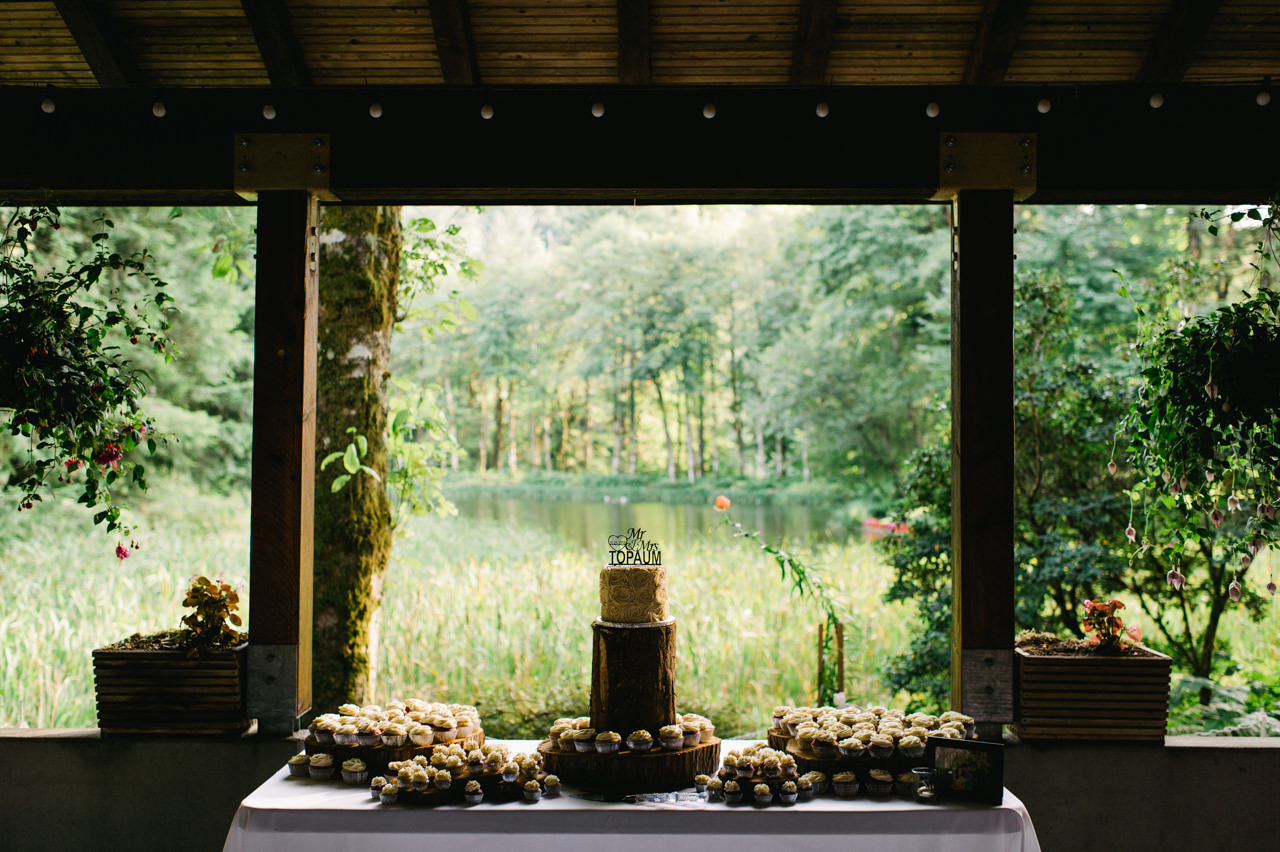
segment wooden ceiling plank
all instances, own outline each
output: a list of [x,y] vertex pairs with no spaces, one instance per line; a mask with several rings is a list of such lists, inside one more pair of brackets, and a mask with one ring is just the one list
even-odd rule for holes
[[652,29],[650,0],[617,0],[618,68],[618,82],[624,85],[649,85],[652,81],[652,58],[651,51]]
[[123,49],[124,41],[112,23],[103,5],[82,0],[56,0],[55,7],[99,86],[121,88],[132,86],[141,82],[138,70],[128,53]]
[[814,86],[824,84],[827,73],[835,24],[838,0],[801,0],[798,16],[789,80],[792,85]]
[[298,41],[292,29],[288,10],[283,0],[241,0],[244,16],[250,28],[271,85],[279,87],[298,87],[310,85],[311,80],[307,65]]
[[428,0],[436,48],[444,81],[448,85],[479,85],[481,80],[467,0]]
[[975,85],[995,85],[1003,82],[1026,19],[1030,0],[987,0],[985,7],[972,43],[963,78],[964,83]]
[[1181,81],[1191,64],[1221,4],[1221,0],[1171,0],[1169,7],[1153,39],[1138,77],[1140,83],[1162,86],[1175,84]]

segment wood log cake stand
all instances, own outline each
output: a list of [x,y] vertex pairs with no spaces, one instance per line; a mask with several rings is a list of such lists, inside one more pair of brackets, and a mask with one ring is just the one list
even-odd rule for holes
[[632,752],[623,744],[618,752],[611,754],[563,752],[548,740],[539,745],[546,772],[585,790],[616,793],[670,791],[690,786],[695,774],[713,775],[719,766],[719,738],[672,751],[659,748],[658,729],[676,720],[675,679],[676,657],[676,627],[674,617],[662,621],[635,623],[594,621],[591,703],[591,725],[597,732],[614,731],[625,739],[634,730],[648,730],[654,738],[654,748],[646,752]]
[[[446,749],[454,743],[435,743],[425,746],[418,746],[407,740],[404,745],[395,747],[380,744],[369,746],[352,745],[320,744],[314,736],[310,734],[304,742],[304,751],[308,754],[324,753],[334,756],[335,765],[340,765],[343,761],[354,758],[360,758],[366,765],[372,775],[383,775],[389,762],[411,760],[418,755],[423,755],[429,758],[437,748]],[[485,737],[483,729],[476,729],[464,739],[475,740],[478,747],[484,745]],[[464,783],[472,777],[480,777],[468,775],[462,779]],[[461,744],[464,740],[460,739],[455,742]]]

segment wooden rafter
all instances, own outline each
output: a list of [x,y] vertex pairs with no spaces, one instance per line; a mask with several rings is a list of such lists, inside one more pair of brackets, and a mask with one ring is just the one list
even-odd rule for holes
[[1026,19],[1030,0],[987,0],[968,58],[963,80],[965,84],[982,85],[993,85],[1002,83]]
[[789,79],[792,85],[820,85],[825,83],[835,25],[838,0],[801,0]]
[[56,0],[55,6],[99,86],[106,87],[127,87],[141,82],[135,63],[124,49],[124,41],[115,30],[103,5],[82,0]]
[[444,82],[449,85],[477,85],[481,82],[467,0],[428,0],[436,46]]
[[1221,4],[1221,0],[1172,0],[1152,42],[1138,77],[1139,82],[1152,85],[1170,85],[1180,82],[1194,58]]
[[282,0],[241,0],[244,15],[251,29],[270,82],[273,86],[284,87],[306,86],[310,84],[310,75],[300,47],[293,32],[287,7]]
[[624,85],[648,85],[651,81],[651,0],[617,0],[618,50],[618,81]]

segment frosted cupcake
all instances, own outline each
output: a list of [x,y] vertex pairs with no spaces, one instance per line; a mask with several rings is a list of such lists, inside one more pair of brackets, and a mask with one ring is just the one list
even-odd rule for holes
[[313,722],[314,726],[313,732],[317,742],[321,745],[331,745],[335,743],[334,734],[340,726],[339,720],[332,716],[327,715],[324,717],[319,718]]
[[485,766],[485,758],[483,754],[478,748],[469,752],[467,756],[466,765],[468,771],[474,774],[478,774],[484,770]]
[[814,793],[812,782],[807,776],[802,776],[794,782],[799,798],[807,801],[813,797]]
[[894,779],[894,790],[899,795],[908,798],[912,798],[919,783],[919,776],[913,771],[909,770],[898,773]]
[[309,755],[302,753],[293,755],[289,758],[287,764],[290,777],[309,777]]
[[486,754],[484,760],[486,771],[495,772],[500,772],[503,766],[506,762],[506,757],[503,752],[494,750]]
[[695,791],[700,793],[705,791],[710,780],[710,777],[704,774],[699,774],[694,777],[693,781]]
[[866,750],[861,740],[851,736],[845,740],[841,740],[838,744],[839,750],[841,755],[847,758],[859,759],[865,756]]
[[478,781],[474,780],[469,780],[464,787],[464,800],[469,805],[479,804],[484,799],[484,793]]
[[652,748],[653,742],[652,735],[646,730],[637,730],[629,734],[626,740],[627,747],[632,751],[639,752],[647,752]]
[[834,775],[831,780],[832,787],[836,795],[846,798],[856,795],[858,788],[858,780],[856,774],[851,771],[845,771]]
[[581,728],[574,731],[574,741],[575,747],[578,753],[591,753],[596,751],[595,744],[596,733],[593,728]]
[[456,718],[456,738],[464,740],[477,730],[479,726],[477,720],[469,716],[465,715]]
[[700,737],[700,742],[705,743],[709,743],[714,739],[715,725],[708,720],[704,719],[698,721]]
[[341,766],[341,775],[344,782],[352,785],[363,784],[369,779],[369,772],[365,762],[357,758],[353,758],[344,761]]
[[773,796],[772,788],[767,784],[761,783],[754,786],[753,791],[753,797],[756,804],[762,806],[767,805],[772,802]]
[[408,787],[402,785],[402,789],[412,789],[418,792],[427,792],[434,784],[434,779],[440,773],[429,768],[416,767],[411,772],[411,776],[410,783]]
[[892,791],[894,780],[892,773],[887,770],[877,768],[870,771],[865,785],[867,794],[874,796],[888,796]]
[[398,797],[400,790],[399,786],[393,783],[389,783],[379,789],[379,800],[381,804],[386,805],[394,804]]
[[335,770],[334,760],[331,755],[323,753],[319,753],[309,756],[308,769],[310,777],[314,780],[327,780],[332,776]]
[[773,708],[771,719],[772,727],[776,729],[784,729],[786,716],[795,711],[793,707],[786,705],[780,705]]
[[612,754],[618,751],[622,737],[618,733],[611,731],[605,731],[596,735],[595,740],[595,749],[598,754]]
[[726,802],[730,804],[735,804],[741,801],[743,793],[740,786],[737,781],[730,780],[725,782],[723,786],[723,791]]
[[749,779],[754,777],[757,771],[758,765],[756,755],[743,755],[738,758],[736,765],[736,771],[738,779]]
[[683,747],[684,741],[684,732],[682,726],[676,725],[669,725],[662,727],[659,731],[659,739],[663,748],[669,750],[677,750]]
[[359,746],[369,747],[374,745],[381,741],[381,731],[376,721],[366,717],[361,717],[357,724],[356,742]]
[[381,738],[384,745],[394,748],[399,747],[404,745],[407,739],[408,733],[406,729],[402,724],[396,723],[388,723],[381,730]]
[[431,718],[430,722],[433,732],[435,741],[439,743],[450,743],[457,737],[457,725],[455,720],[451,717],[438,715]]
[[572,752],[576,751],[576,729],[570,728],[562,733],[558,742],[558,746],[562,752]]
[[706,790],[709,801],[718,801],[724,798],[724,786],[725,782],[719,777],[709,779]]
[[560,794],[561,788],[561,783],[559,777],[553,774],[549,774],[543,779],[544,789],[544,796],[548,798],[556,797]]
[[819,759],[830,760],[838,757],[840,753],[835,736],[835,735],[829,732],[823,731],[813,737],[810,743],[810,749]]
[[796,782],[790,781],[786,781],[781,786],[779,793],[779,798],[784,805],[791,805],[797,802],[798,794],[798,790]]
[[420,724],[416,724],[408,729],[407,733],[412,743],[416,746],[428,746],[433,742],[434,736],[434,729],[428,725]]
[[519,766],[516,762],[512,761],[503,765],[501,772],[502,781],[510,783],[515,781],[519,773]]
[[796,736],[799,727],[804,724],[812,722],[812,718],[809,714],[798,711],[794,711],[784,717],[784,723],[790,736]]
[[918,736],[912,735],[905,735],[899,740],[898,745],[899,751],[904,757],[913,758],[921,757],[925,751],[925,744]]
[[345,717],[354,717],[359,715],[361,708],[355,704],[348,703],[339,706],[338,711],[338,715]]
[[893,755],[894,747],[894,741],[892,737],[882,733],[878,733],[870,738],[868,745],[869,754],[872,758],[879,759],[887,759]]
[[375,801],[379,800],[382,789],[387,785],[388,781],[386,777],[382,776],[374,776],[370,781],[370,792],[371,798]]
[[781,777],[789,779],[794,779],[797,775],[797,765],[794,757],[788,754],[781,756],[779,760],[781,771]]
[[333,739],[335,744],[341,746],[352,746],[356,744],[358,730],[356,725],[348,722],[339,726],[333,733]]
[[540,786],[536,780],[529,780],[523,786],[523,794],[526,801],[532,803],[539,801],[541,797],[541,790]]
[[688,748],[698,745],[701,740],[701,722],[697,721],[687,721],[681,723],[683,747]]
[[760,770],[766,778],[772,779],[779,778],[782,773],[781,758],[775,754],[770,754],[762,759],[760,766]]
[[819,794],[824,793],[828,785],[828,776],[820,771],[814,770],[807,773],[812,785],[815,794]]
[[444,791],[450,789],[452,782],[452,775],[447,769],[442,769],[437,772],[433,779],[434,786],[439,790]]

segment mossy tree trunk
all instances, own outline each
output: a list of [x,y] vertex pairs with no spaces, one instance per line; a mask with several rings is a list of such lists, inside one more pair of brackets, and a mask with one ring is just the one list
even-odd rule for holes
[[[365,702],[372,687],[377,647],[377,613],[382,597],[382,582],[392,544],[392,518],[384,483],[387,464],[387,383],[390,373],[390,339],[395,318],[401,244],[400,207],[326,207],[321,218],[320,296],[317,389],[314,581],[314,707],[327,713],[346,701]],[[363,462],[378,473],[379,479],[359,472],[338,492],[330,490],[335,477],[345,472],[341,460],[320,471],[321,461],[330,453],[344,450],[352,439],[349,427],[368,441]]]

